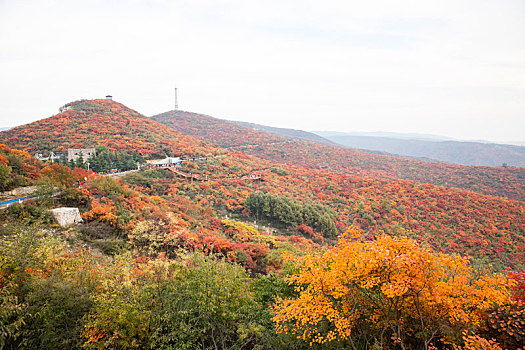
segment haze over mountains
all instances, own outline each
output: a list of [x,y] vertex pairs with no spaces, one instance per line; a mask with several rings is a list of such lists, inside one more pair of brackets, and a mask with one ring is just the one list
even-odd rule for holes
[[439,135],[432,134],[410,133],[388,132],[379,131],[375,132],[352,132],[330,131],[312,131],[312,133],[323,136],[343,136],[347,135],[358,136],[384,137],[399,139],[411,139],[420,140],[439,141],[450,140],[461,141],[450,137]]
[[[516,166],[521,167],[525,166],[525,147],[516,145],[500,144],[481,142],[446,140],[441,140],[437,137],[433,140],[426,135],[394,135],[397,137],[374,136],[374,133],[364,133],[360,134],[354,133],[316,132],[320,135],[336,143],[353,148],[381,151],[405,156],[418,157],[423,157],[456,164],[471,165],[500,166],[504,164],[511,166]],[[387,133],[377,133],[380,135],[390,135]]]
[[292,139],[303,140],[317,143],[325,145],[332,145],[334,146],[338,144],[330,140],[317,134],[301,130],[293,129],[272,127],[259,124],[239,121],[230,121],[233,123],[249,128],[284,137]]
[[252,123],[237,121],[231,122],[253,129],[288,138],[309,141],[325,145],[339,145],[355,149],[410,157],[422,160],[437,161],[456,164],[480,166],[514,166],[521,167],[525,166],[525,147],[517,145],[470,141],[461,141],[439,135],[404,133],[376,132],[350,132],[318,131],[309,132],[295,129],[279,128]]
[[396,155],[415,158],[428,161],[436,161],[456,164],[480,166],[512,166],[521,167],[525,166],[525,146],[506,144],[498,144],[484,141],[462,141],[439,135],[406,133],[376,132],[351,132],[317,131],[310,132],[302,130],[294,129],[273,127],[254,123],[238,121],[229,121],[245,127],[290,139],[309,141],[323,145],[342,146],[374,153]]

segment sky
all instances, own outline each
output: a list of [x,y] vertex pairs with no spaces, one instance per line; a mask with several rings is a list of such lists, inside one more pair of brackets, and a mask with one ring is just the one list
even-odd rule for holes
[[59,107],[74,100],[100,98],[110,93],[116,100],[149,117],[173,109],[174,87],[178,87],[179,109],[223,118],[305,130],[379,131],[434,134],[469,140],[525,141],[525,0],[352,1],[262,0],[117,1],[113,0],[52,1],[0,0],[0,127],[24,124],[57,114]]

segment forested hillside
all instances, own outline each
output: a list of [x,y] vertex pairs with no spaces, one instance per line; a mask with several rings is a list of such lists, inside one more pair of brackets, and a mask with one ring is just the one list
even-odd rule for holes
[[[413,181],[363,178],[292,166],[282,166],[237,152],[221,158],[199,163],[182,164],[181,171],[195,175],[201,180],[190,181],[179,176],[176,182],[151,179],[150,191],[154,194],[178,195],[182,193],[202,205],[210,205],[220,211],[249,215],[255,219],[265,219],[277,228],[296,227],[309,223],[301,221],[301,207],[296,202],[321,205],[332,210],[334,222],[339,232],[349,225],[353,225],[363,230],[369,239],[383,233],[398,236],[408,235],[438,251],[467,254],[482,260],[489,261],[499,266],[520,266],[524,263],[522,251],[525,247],[525,207],[522,202],[478,194],[462,190],[418,183]],[[329,225],[322,226],[323,220],[316,220],[318,225],[309,237],[330,239],[334,236]],[[231,180],[226,177],[239,176],[250,173],[261,175],[263,181]],[[250,197],[263,193],[270,193],[278,197],[265,199]],[[321,217],[329,213],[324,209],[319,209]],[[133,174],[128,181],[141,181],[131,179],[140,176]],[[272,210],[272,204],[279,207]],[[255,201],[260,208],[254,207]],[[262,215],[258,214],[258,210],[262,210]]]
[[32,184],[40,175],[40,171],[43,165],[38,161],[27,153],[27,152],[9,148],[6,145],[0,144],[0,191],[8,190],[20,186],[26,186]]
[[[3,139],[35,152],[94,146],[98,149],[97,167],[112,166],[136,150],[139,155],[132,162],[144,162],[144,158],[185,155],[185,159],[175,164],[144,166],[117,179],[82,168],[81,162],[64,165],[41,163],[27,153],[0,145],[0,169],[18,175],[17,185],[36,185],[36,197],[0,209],[0,348],[77,349],[310,349],[344,349],[360,344],[364,347],[380,344],[391,350],[436,348],[445,350],[518,349],[525,327],[514,319],[524,312],[525,260],[525,207],[522,201],[486,195],[451,187],[396,178],[406,166],[411,174],[436,172],[444,177],[444,168],[427,168],[409,159],[371,155],[307,142],[287,139],[186,112],[176,113],[180,119],[156,118],[171,125],[167,127],[109,99],[68,103],[69,110],[47,119],[1,133]],[[62,207],[78,207],[83,223],[61,227],[48,210]],[[484,174],[484,168],[458,167],[453,180],[458,181],[462,171],[481,171],[463,179],[465,185]],[[170,129],[175,126],[204,140]],[[488,177],[483,186],[494,185],[495,179]],[[398,323],[394,329],[388,325],[389,319]]]
[[[356,179],[295,167],[280,167],[239,152],[205,162],[187,163],[177,172],[199,171],[200,178],[184,178],[169,169],[144,170],[127,176],[121,181],[56,164],[46,166],[39,174],[40,197],[21,205],[16,204],[0,212],[0,301],[2,308],[0,343],[7,348],[76,349],[84,348],[165,349],[182,346],[214,349],[218,340],[224,345],[219,348],[260,349],[309,349],[314,342],[327,349],[347,348],[350,342],[380,341],[385,334],[397,341],[383,340],[394,350],[400,341],[422,350],[422,343],[446,340],[472,350],[489,337],[516,350],[524,329],[516,319],[523,312],[522,295],[524,274],[514,270],[504,274],[484,274],[489,262],[514,263],[523,257],[511,249],[524,249],[513,232],[523,231],[523,208],[516,202],[450,190],[446,199],[443,193],[429,194],[444,188],[410,183]],[[430,248],[460,223],[462,228],[451,239],[461,244],[440,249],[465,253],[464,247],[481,246],[483,255],[474,264],[476,270],[462,257],[436,253]],[[77,206],[81,211],[84,224],[62,228],[54,223],[47,209],[62,206]],[[354,218],[364,231],[347,230],[334,248],[319,249],[325,240],[334,240],[330,219],[339,233],[345,230],[341,221],[352,215],[349,198],[360,199]],[[382,325],[384,314],[365,297],[371,295],[397,305],[392,316],[403,325],[396,333]],[[337,313],[338,323],[326,328],[310,327],[334,314],[341,305],[348,305],[352,311]],[[397,220],[407,217],[415,231],[398,230],[390,219],[378,221],[383,216]],[[444,223],[440,228],[417,229],[429,214]],[[349,280],[357,282],[347,298],[339,299],[341,284]],[[410,191],[396,203],[388,202],[389,185],[394,193]],[[268,233],[246,222],[249,217],[271,226]],[[253,171],[263,175],[260,180],[234,178]],[[214,211],[232,214],[236,219],[221,219]],[[483,233],[480,241],[468,241],[473,232]],[[359,327],[344,322],[361,316]],[[424,315],[415,319],[414,310],[424,310]],[[492,241],[504,245],[493,251]],[[458,211],[446,216],[455,204]],[[492,320],[507,324],[503,329]],[[202,182],[205,173],[212,179]],[[426,314],[439,312],[438,318]],[[76,185],[87,178],[82,188]],[[325,306],[318,307],[308,299]],[[417,207],[410,206],[418,198]],[[409,302],[417,298],[417,306]],[[454,223],[454,216],[463,213]]]
[[290,163],[314,169],[325,169],[331,172],[383,179],[403,179],[442,186],[459,188],[487,195],[504,197],[525,201],[525,168],[509,167],[479,167],[421,161],[413,159],[365,153],[355,150],[313,144],[302,141],[296,141],[292,143],[275,144],[252,148],[248,146],[245,151],[259,157],[282,163]]
[[216,148],[194,139],[162,125],[117,102],[107,99],[83,100],[69,103],[63,107],[64,111],[51,117],[29,124],[20,126],[0,133],[0,143],[26,151],[32,154],[36,152],[47,154],[51,152],[65,152],[69,148],[86,148],[98,145],[104,145],[112,150],[121,151],[137,151],[141,154],[148,157],[163,157],[167,155],[211,155],[221,151]]
[[280,136],[291,139],[303,140],[326,145],[337,145],[337,143],[332,141],[328,139],[313,133],[295,129],[283,128],[272,127],[259,124],[252,123],[239,121],[231,121],[231,122],[245,127]]
[[[319,242],[334,239],[350,224],[362,229],[368,239],[383,233],[395,235],[409,235],[439,251],[472,255],[478,259],[487,259],[501,268],[524,264],[520,253],[524,248],[524,210],[521,202],[481,195],[448,187],[471,187],[496,192],[506,183],[515,184],[507,191],[522,195],[523,182],[507,178],[509,169],[498,168],[501,178],[495,177],[490,168],[450,166],[457,171],[447,178],[443,167],[433,168],[432,165],[450,167],[446,164],[419,162],[409,159],[374,155],[302,141],[289,140],[208,117],[182,112],[176,120],[170,120],[170,113],[158,119],[207,139],[208,133],[218,142],[232,145],[226,150],[182,134],[108,99],[70,103],[71,109],[47,119],[8,131],[11,142],[21,139],[21,147],[51,147],[62,150],[69,145],[85,148],[98,140],[109,149],[138,151],[146,156],[183,155],[216,155],[203,160],[184,162],[176,172],[156,171],[154,178],[142,178],[142,172],[131,175],[129,182],[139,191],[149,195],[166,196],[175,195],[175,201],[182,194],[206,208],[230,215],[264,221],[290,233],[302,234]],[[32,145],[26,135],[42,133],[42,137]],[[259,204],[263,210],[244,202],[249,199],[253,202],[268,201]],[[262,193],[270,193],[281,197],[253,197]],[[399,179],[404,177],[418,177],[418,183]],[[52,125],[62,129],[61,136]],[[483,177],[484,181],[481,186],[476,182]],[[442,181],[442,186],[431,185]]]
[[238,125],[234,123],[204,115],[190,112],[180,111],[171,111],[151,117],[152,119],[168,126],[185,134],[194,136],[200,139],[207,140],[213,144],[219,145],[226,148],[231,147],[249,145],[263,145],[278,142],[282,142],[286,140],[285,138]]
[[287,139],[248,128],[222,120],[193,113],[173,111],[154,116],[154,119],[179,131],[230,149],[241,150],[249,154],[275,162],[298,165],[313,169],[322,169],[343,174],[384,179],[403,179],[449,187],[456,187],[483,194],[521,200],[525,200],[525,168],[505,167],[477,167],[422,161],[407,158],[372,154],[338,147],[322,145],[304,141]]

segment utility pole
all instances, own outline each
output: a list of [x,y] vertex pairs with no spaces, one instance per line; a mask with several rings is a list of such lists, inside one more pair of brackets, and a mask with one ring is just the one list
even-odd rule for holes
[[178,106],[177,95],[177,88],[175,88],[175,97],[174,102],[175,100],[174,106],[174,110],[178,110]]

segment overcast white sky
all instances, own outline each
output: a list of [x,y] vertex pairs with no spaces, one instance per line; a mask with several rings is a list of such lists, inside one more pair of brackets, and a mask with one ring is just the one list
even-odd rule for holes
[[463,139],[483,139],[495,141],[525,141],[525,0],[351,1],[263,0],[115,1],[109,0],[53,1],[0,0],[0,126],[18,125],[51,116],[65,103],[82,98],[99,98],[111,93],[116,100],[146,115],[152,115],[173,109],[173,87],[179,87],[179,109],[203,113],[222,118],[310,130],[415,132],[437,134]]

